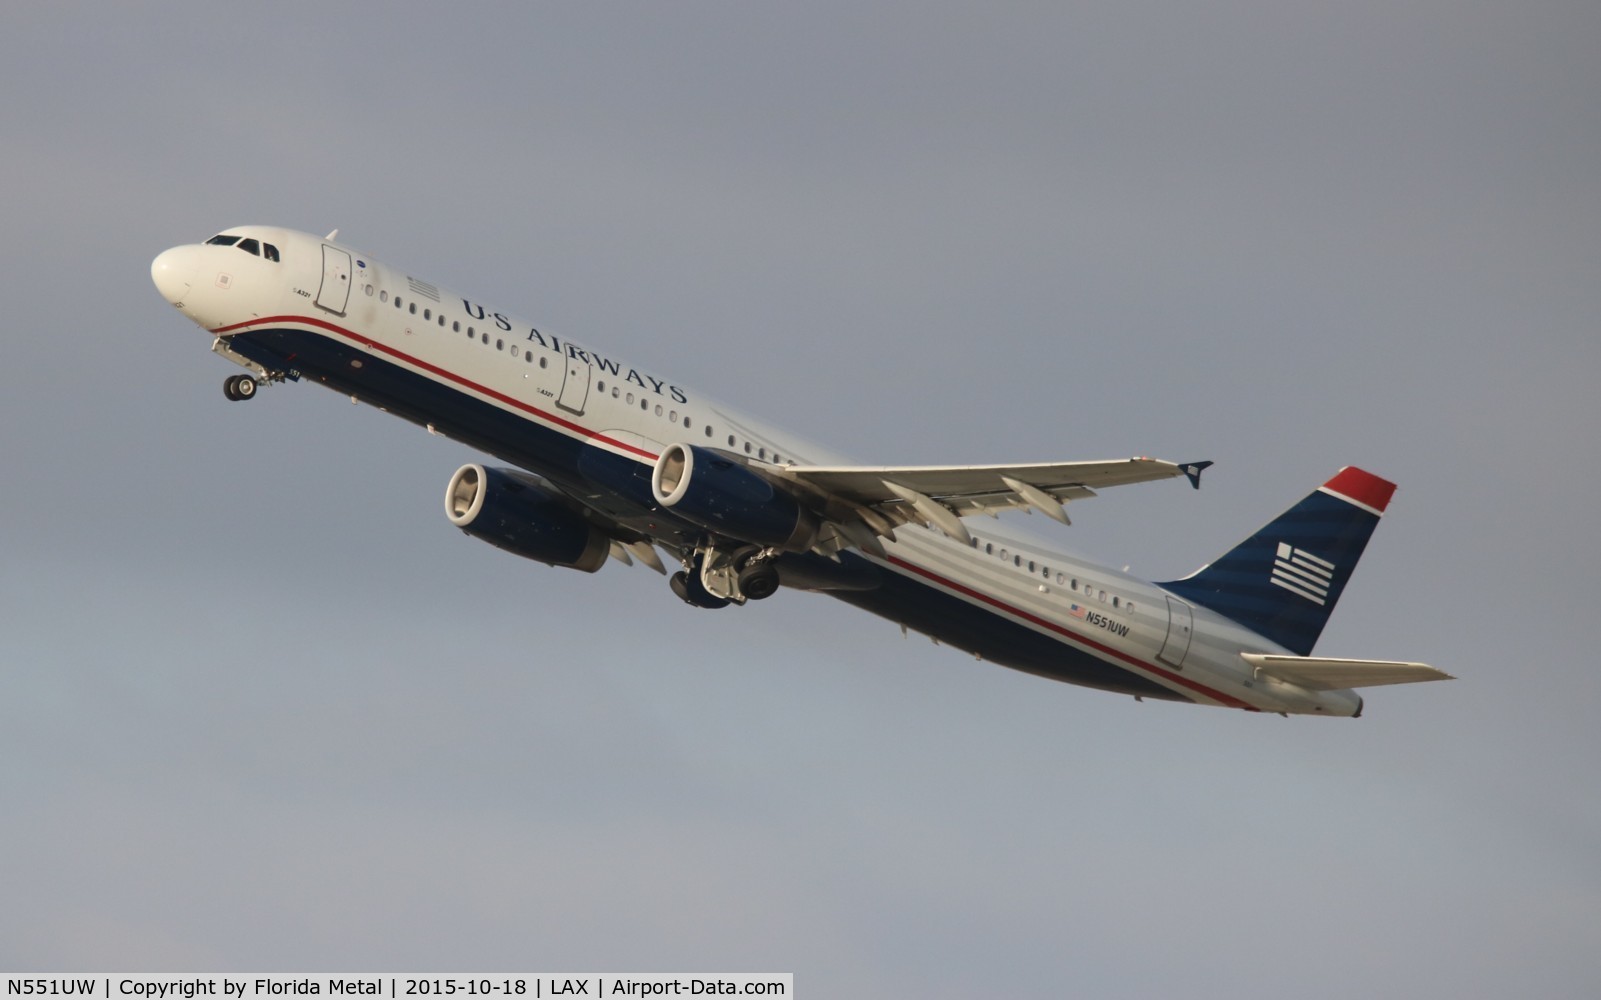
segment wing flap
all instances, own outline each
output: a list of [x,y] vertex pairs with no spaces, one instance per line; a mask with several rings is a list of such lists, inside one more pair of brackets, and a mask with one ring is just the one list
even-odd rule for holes
[[1454,679],[1451,675],[1426,664],[1414,662],[1346,659],[1267,654],[1242,653],[1241,657],[1260,674],[1265,674],[1309,690],[1333,690]]
[[1200,474],[1211,462],[1179,464],[1143,457],[1118,460],[976,466],[824,466],[762,465],[764,476],[785,481],[802,502],[834,528],[814,547],[819,554],[831,555],[848,546],[874,552],[875,545],[864,540],[864,534],[894,540],[896,527],[915,523],[934,528],[965,544],[972,541],[960,518],[1014,509],[1037,510],[1063,523],[1069,523],[1063,504],[1091,497],[1107,487],[1185,476],[1197,487]]
[[1094,489],[1187,475],[1183,466],[1150,458],[1133,458],[1124,460],[983,466],[912,466],[782,467],[781,474],[808,484],[825,493],[845,497],[856,503],[876,505],[900,500],[891,483],[949,504],[970,500],[987,500],[1007,503],[1020,498],[1017,491],[1005,481],[1009,479],[1036,489],[1057,499],[1071,499],[1094,495]]

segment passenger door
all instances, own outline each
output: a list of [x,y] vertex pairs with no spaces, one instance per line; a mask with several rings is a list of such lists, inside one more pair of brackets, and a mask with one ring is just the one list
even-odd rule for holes
[[1167,634],[1157,658],[1181,670],[1191,642],[1193,630],[1193,611],[1189,605],[1169,595],[1167,599],[1169,618]]
[[569,354],[565,359],[565,370],[562,387],[557,400],[557,406],[577,415],[583,414],[591,384],[593,370],[590,364],[579,360]]
[[344,315],[347,307],[351,281],[351,258],[349,253],[339,248],[325,244],[322,246],[323,256],[323,273],[321,285],[315,301],[318,306],[335,314]]

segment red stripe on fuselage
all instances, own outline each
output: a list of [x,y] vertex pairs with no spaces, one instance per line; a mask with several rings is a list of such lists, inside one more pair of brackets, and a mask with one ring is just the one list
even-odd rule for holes
[[[261,318],[218,328],[210,331],[218,336],[253,328],[288,323],[317,327],[348,339],[368,350],[385,354],[436,376],[546,421],[568,429],[584,437],[655,462],[658,456],[640,448],[616,440],[383,344],[345,328],[314,317],[284,315]],[[1148,673],[1154,674],[1222,705],[1258,712],[1255,706],[1110,647],[1103,645],[1062,626],[1012,606],[992,596],[944,577],[930,570],[895,556],[889,556],[890,563],[947,589],[969,597],[995,609],[1023,620]],[[1358,470],[1349,470],[1371,479],[1378,479]]]
[[945,588],[979,601],[1005,613],[1019,618],[1146,672],[1153,673],[1167,680],[1226,706],[1255,711],[1260,709],[1245,702],[1115,649],[1096,642],[1074,631],[1028,612],[1011,606],[995,597],[939,575],[927,569],[891,555],[888,560],[893,564],[925,578]]
[[245,329],[287,323],[317,327],[347,338],[365,349],[385,354],[444,379],[593,440],[636,455],[653,462],[659,457],[646,450],[614,439],[465,378],[431,363],[401,352],[361,334],[317,318],[286,315],[260,318],[215,329],[211,333],[219,335],[238,332]]

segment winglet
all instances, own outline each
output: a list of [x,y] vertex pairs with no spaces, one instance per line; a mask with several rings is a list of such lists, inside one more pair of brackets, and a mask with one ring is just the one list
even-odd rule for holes
[[1200,486],[1200,478],[1203,471],[1214,464],[1213,461],[1208,460],[1184,464],[1179,467],[1189,480],[1193,488],[1198,490]]

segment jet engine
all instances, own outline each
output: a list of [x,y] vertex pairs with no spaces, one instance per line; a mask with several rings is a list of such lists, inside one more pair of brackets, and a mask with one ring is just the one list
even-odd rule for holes
[[733,457],[714,450],[686,444],[672,444],[662,451],[652,473],[652,493],[656,502],[674,514],[715,533],[746,542],[798,552],[809,550],[816,538],[818,523],[790,492]]
[[552,565],[594,572],[606,562],[611,539],[583,518],[571,505],[542,486],[538,478],[518,470],[489,468],[471,463],[460,468],[448,482],[445,503],[448,519],[465,533],[514,554]]

